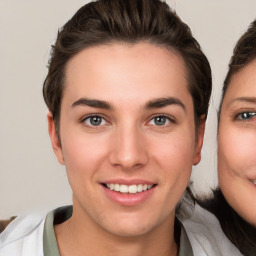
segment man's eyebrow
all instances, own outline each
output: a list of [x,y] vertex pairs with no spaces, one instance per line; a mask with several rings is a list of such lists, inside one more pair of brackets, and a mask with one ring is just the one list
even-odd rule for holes
[[159,98],[149,101],[146,105],[146,109],[158,108],[162,108],[167,106],[170,105],[178,105],[183,108],[183,109],[186,113],[186,108],[182,101],[176,98],[172,97],[167,97],[169,98]]
[[227,105],[230,105],[236,102],[240,102],[251,103],[256,104],[256,97],[239,97],[234,99]]
[[95,108],[106,109],[108,110],[113,108],[111,106],[108,102],[100,100],[84,98],[80,98],[79,100],[75,101],[72,105],[72,107],[79,106],[79,105],[83,106],[87,106]]

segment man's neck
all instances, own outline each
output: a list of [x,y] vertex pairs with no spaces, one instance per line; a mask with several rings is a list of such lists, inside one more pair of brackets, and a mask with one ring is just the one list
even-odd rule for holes
[[63,223],[55,226],[55,232],[61,256],[66,256],[70,255],[77,256],[92,256],[96,255],[113,256],[128,256],[132,255],[137,256],[143,255],[152,256],[158,255],[165,256],[176,256],[178,250],[174,238],[174,217],[170,216],[166,223],[163,223],[158,227],[144,235],[133,237],[123,237],[114,235],[102,229],[97,225],[94,224],[87,220],[83,220],[74,214],[71,218]]

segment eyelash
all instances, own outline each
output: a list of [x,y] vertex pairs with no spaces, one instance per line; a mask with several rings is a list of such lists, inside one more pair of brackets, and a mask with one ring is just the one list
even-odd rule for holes
[[[82,123],[88,127],[93,128],[98,128],[108,124],[109,123],[106,119],[105,117],[100,114],[91,114],[89,115],[88,115],[82,118],[81,123]],[[106,122],[106,124],[102,124],[104,125],[101,124],[97,125],[88,124],[87,125],[86,120],[89,120],[91,118],[101,118],[101,122],[104,121]]]
[[[173,117],[170,116],[165,114],[155,114],[155,115],[151,117],[149,121],[147,123],[150,125],[149,123],[156,118],[161,117],[163,117],[167,119],[171,124],[175,124],[176,123]],[[160,128],[160,127],[163,128],[167,126],[169,124],[159,125],[155,125],[157,124],[153,125],[156,126]]]
[[[80,122],[84,124],[86,126],[92,128],[99,128],[108,124],[109,124],[105,117],[100,114],[91,114],[82,118]],[[174,124],[176,123],[173,117],[168,116],[170,115],[162,114],[155,114],[155,115],[150,117],[149,121],[146,123],[151,126],[155,126],[159,128],[164,128],[169,124],[165,122],[165,123],[161,125],[154,124],[150,124],[150,122],[157,118],[163,118],[167,119],[165,121],[169,122],[170,124]],[[90,118],[98,118],[102,119],[99,121],[105,121],[105,124],[102,125],[101,122],[99,125],[95,125],[91,124]],[[88,124],[87,125],[86,120],[90,121],[90,124]]]
[[[235,116],[235,120],[243,121],[247,121],[251,119],[256,116],[256,112],[252,111],[245,111],[241,112]],[[244,114],[248,115],[247,118],[244,119],[243,117],[242,119],[242,115]]]

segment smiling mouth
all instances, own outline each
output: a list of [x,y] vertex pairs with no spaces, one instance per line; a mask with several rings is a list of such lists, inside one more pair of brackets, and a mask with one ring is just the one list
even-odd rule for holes
[[152,189],[152,188],[157,185],[149,184],[141,184],[135,185],[137,184],[128,185],[122,184],[106,183],[108,184],[103,184],[105,187],[111,190],[124,194],[135,194],[139,193]]
[[255,186],[256,186],[256,180],[250,180]]

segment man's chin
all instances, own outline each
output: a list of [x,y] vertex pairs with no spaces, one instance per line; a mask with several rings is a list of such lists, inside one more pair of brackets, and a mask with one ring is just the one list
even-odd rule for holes
[[153,230],[155,225],[151,222],[149,221],[141,220],[135,220],[131,218],[131,220],[121,220],[119,221],[115,220],[112,224],[104,225],[106,231],[114,236],[116,236],[120,238],[131,238],[129,239],[135,238],[142,237],[147,235]]

